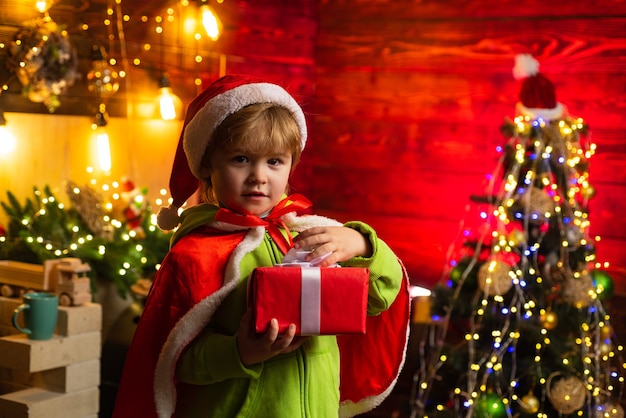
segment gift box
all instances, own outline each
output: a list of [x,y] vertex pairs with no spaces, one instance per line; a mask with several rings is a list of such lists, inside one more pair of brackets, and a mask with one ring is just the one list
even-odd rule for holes
[[284,333],[291,322],[296,324],[296,335],[331,335],[355,333],[361,334],[365,333],[369,272],[367,268],[333,267],[276,266],[256,268],[252,273],[249,284],[249,302],[253,308],[256,332],[265,332],[272,318],[277,318],[279,326],[279,333]]

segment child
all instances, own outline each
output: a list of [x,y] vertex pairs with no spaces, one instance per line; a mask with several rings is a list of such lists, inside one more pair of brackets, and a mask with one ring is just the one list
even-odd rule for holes
[[[404,359],[409,318],[407,284],[404,271],[396,256],[368,225],[358,222],[341,223],[324,217],[299,214],[310,209],[311,203],[301,195],[286,196],[289,177],[307,141],[304,113],[292,97],[278,85],[256,81],[244,76],[224,76],[212,84],[190,104],[174,161],[170,183],[173,205],[159,215],[159,225],[166,230],[180,225],[153,284],[127,356],[114,414],[115,418],[176,417],[229,417],[280,418],[353,416],[376,407],[392,390]],[[321,266],[337,264],[370,268],[367,333],[362,335],[296,337],[294,323],[280,336],[274,319],[265,333],[254,333],[246,297],[248,277],[255,267],[275,265],[291,247],[311,251],[306,260],[327,255]],[[178,220],[177,210],[196,190],[202,181],[204,203],[186,209]]]

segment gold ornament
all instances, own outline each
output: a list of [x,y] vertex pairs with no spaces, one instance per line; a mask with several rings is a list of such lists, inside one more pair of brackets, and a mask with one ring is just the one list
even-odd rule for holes
[[551,380],[560,373],[553,373],[548,379],[548,389],[547,394],[550,401],[556,410],[562,414],[570,414],[582,408],[585,402],[587,393],[584,382],[574,376],[568,376],[560,379],[551,384]]
[[552,311],[548,310],[541,314],[540,319],[542,324],[545,329],[550,330],[555,329],[558,323],[558,316]]
[[591,199],[592,198],[596,195],[596,191],[594,187],[590,185],[587,185],[589,186],[583,188],[581,192],[582,196],[587,199]]
[[595,287],[591,275],[587,273],[583,273],[578,277],[569,277],[563,284],[563,288],[561,296],[564,301],[571,304],[577,308],[583,308],[588,306],[592,303],[595,292]]
[[514,229],[509,233],[508,238],[508,242],[513,246],[519,246],[523,245],[527,243],[525,231],[518,229]]
[[495,260],[485,262],[479,269],[478,274],[478,282],[479,288],[489,296],[500,295],[506,294],[512,288],[512,279],[510,275],[511,271],[511,267],[503,261]]
[[611,351],[612,349],[612,345],[609,343],[604,343],[599,345],[599,349],[600,353],[604,355],[608,355]]
[[111,67],[110,67],[106,58],[106,54],[103,47],[97,45],[92,48],[92,65],[91,69],[87,74],[88,90],[97,93],[99,98],[108,98],[117,92],[119,88],[118,73]]
[[548,195],[547,190],[534,187],[529,187],[521,196],[519,200],[524,212],[535,217],[534,220],[542,221],[546,218],[546,214],[552,215],[554,213],[555,203],[552,197]]
[[540,405],[539,399],[532,394],[534,393],[528,393],[527,395],[523,396],[519,402],[520,409],[525,413],[532,414],[536,413],[539,409]]

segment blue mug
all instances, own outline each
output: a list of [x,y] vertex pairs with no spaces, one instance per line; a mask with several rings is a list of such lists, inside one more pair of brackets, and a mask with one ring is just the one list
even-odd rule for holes
[[[27,335],[29,339],[36,340],[47,340],[52,338],[56,326],[58,314],[58,295],[44,292],[36,292],[32,293],[27,293],[23,295],[23,303],[14,310],[12,321],[15,328]],[[18,320],[20,313],[23,313],[23,320],[24,328],[19,325]]]

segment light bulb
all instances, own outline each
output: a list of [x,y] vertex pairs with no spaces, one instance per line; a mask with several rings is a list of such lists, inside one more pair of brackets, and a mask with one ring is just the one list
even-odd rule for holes
[[105,173],[109,173],[111,171],[112,165],[109,136],[106,127],[108,123],[108,115],[104,104],[100,104],[99,109],[92,124],[92,128],[95,132],[97,154],[100,170]]
[[165,74],[160,78],[159,89],[159,94],[157,98],[160,115],[163,120],[173,120],[178,118],[182,112],[182,101],[172,90],[168,76]]
[[11,153],[15,149],[16,145],[16,140],[14,136],[11,131],[7,128],[6,124],[6,120],[4,114],[2,110],[0,110],[0,156],[7,155]]
[[53,0],[36,0],[35,2],[35,6],[37,10],[41,13],[43,13],[47,12],[50,7],[52,6],[53,2]]
[[4,125],[0,125],[0,156],[9,155],[15,149],[16,145],[16,140],[14,136],[8,128]]
[[222,28],[222,24],[218,17],[209,5],[205,4],[201,6],[201,16],[202,24],[208,36],[215,42],[220,36]]
[[109,140],[109,136],[107,132],[102,128],[98,128],[103,130],[97,134],[97,144],[99,165],[101,170],[106,173],[110,172],[112,167],[110,148]]
[[161,87],[159,90],[159,109],[162,120],[173,120],[177,117],[176,110],[176,106],[175,102],[177,98],[173,93],[171,87]]

